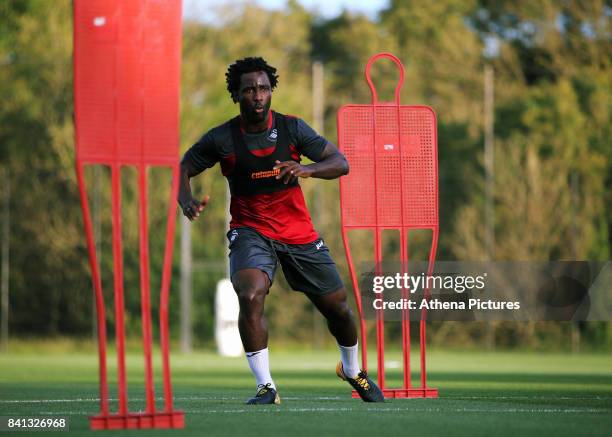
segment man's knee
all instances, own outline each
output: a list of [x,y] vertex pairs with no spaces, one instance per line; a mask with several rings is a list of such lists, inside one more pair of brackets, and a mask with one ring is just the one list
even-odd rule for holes
[[352,319],[352,312],[348,304],[345,300],[344,302],[340,302],[334,306],[334,310],[332,314],[333,317],[338,320],[349,321]]
[[267,293],[267,288],[261,286],[257,284],[244,284],[239,287],[235,289],[237,293],[240,305],[241,308],[245,307],[249,307],[263,303],[264,300]]
[[265,272],[259,271],[238,272],[234,277],[232,282],[238,297],[241,309],[247,309],[262,304],[269,289],[269,281]]
[[345,289],[341,289],[323,298],[326,308],[327,318],[342,322],[352,320],[353,317],[351,309],[348,303],[347,297]]

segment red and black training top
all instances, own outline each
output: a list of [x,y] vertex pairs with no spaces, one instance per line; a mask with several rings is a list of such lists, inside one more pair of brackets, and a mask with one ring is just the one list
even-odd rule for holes
[[276,179],[278,172],[273,170],[276,160],[282,161],[293,160],[299,162],[301,154],[316,162],[321,160],[327,140],[318,134],[301,119],[271,111],[267,130],[256,133],[248,133],[242,128],[240,117],[236,117],[210,130],[188,150],[183,159],[200,172],[220,162],[222,173],[228,179],[231,195],[230,213],[231,217],[230,228],[249,227],[270,238],[289,244],[307,244],[319,238],[314,228],[298,181],[287,185]]

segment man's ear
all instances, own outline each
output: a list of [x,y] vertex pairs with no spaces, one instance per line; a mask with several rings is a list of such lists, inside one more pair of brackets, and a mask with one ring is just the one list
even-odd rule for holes
[[232,99],[234,103],[238,103],[238,93],[236,91],[232,91],[231,94]]

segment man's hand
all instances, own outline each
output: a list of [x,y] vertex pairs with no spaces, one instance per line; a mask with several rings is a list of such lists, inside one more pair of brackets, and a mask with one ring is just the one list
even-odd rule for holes
[[184,215],[191,221],[197,218],[204,209],[208,202],[209,202],[210,196],[206,195],[200,203],[196,199],[192,198],[187,202],[185,204],[181,204],[182,210]]
[[298,177],[307,178],[312,175],[312,170],[308,166],[304,166],[293,160],[281,162],[277,160],[273,169],[280,169],[280,174],[276,176],[276,179],[282,179],[283,183],[287,184],[292,182]]

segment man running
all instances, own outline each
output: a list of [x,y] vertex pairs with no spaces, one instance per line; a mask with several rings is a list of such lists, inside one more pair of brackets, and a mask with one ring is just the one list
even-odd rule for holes
[[[240,304],[239,329],[247,360],[256,380],[257,392],[246,404],[280,404],[280,399],[269,369],[267,322],[264,315],[264,302],[274,278],[278,263],[292,289],[304,293],[325,317],[330,331],[338,343],[341,359],[336,368],[337,376],[349,382],[365,402],[383,402],[384,398],[381,391],[365,372],[359,370],[357,334],[352,314],[347,302],[347,294],[328,249],[314,228],[297,178],[335,179],[349,172],[347,160],[333,144],[320,136],[301,119],[270,110],[272,92],[278,83],[277,70],[260,57],[246,57],[230,65],[226,74],[227,88],[235,104],[239,103],[240,115],[210,130],[186,152],[182,160],[179,199],[183,214],[190,220],[197,219],[209,200],[207,195],[201,202],[193,198],[189,180],[219,162],[224,176],[228,179],[231,194],[229,239],[231,280]],[[305,155],[315,163],[300,165],[300,155]]]

